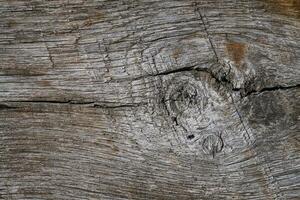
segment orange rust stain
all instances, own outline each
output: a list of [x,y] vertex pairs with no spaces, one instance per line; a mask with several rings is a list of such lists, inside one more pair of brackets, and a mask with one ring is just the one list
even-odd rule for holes
[[300,19],[300,0],[265,0],[266,5],[265,6],[266,10],[273,13],[277,14],[281,14],[286,16],[293,17]]
[[235,63],[235,64],[240,65],[244,59],[247,49],[247,45],[242,43],[235,42],[231,42],[226,44],[226,49],[229,56]]

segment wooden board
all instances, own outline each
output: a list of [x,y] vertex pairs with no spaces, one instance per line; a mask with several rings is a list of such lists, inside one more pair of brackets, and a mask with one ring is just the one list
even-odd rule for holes
[[55,0],[51,1],[33,0],[0,0],[0,199],[161,199],[300,199],[300,144],[299,127],[300,111],[299,104],[300,88],[300,3],[296,0],[225,0],[221,1],[207,0],[168,0],[164,1],[148,0],[86,0]]

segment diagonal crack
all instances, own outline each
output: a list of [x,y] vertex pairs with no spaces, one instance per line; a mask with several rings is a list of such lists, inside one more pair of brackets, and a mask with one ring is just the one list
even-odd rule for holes
[[213,52],[216,58],[217,62],[219,61],[219,58],[217,54],[216,50],[214,46],[211,38],[206,24],[204,20],[203,16],[200,11],[199,6],[198,8],[197,3],[194,4],[195,8],[195,12],[199,15],[198,17],[201,22],[202,22],[204,29],[205,32],[207,36],[207,38],[211,46]]
[[247,129],[244,121],[241,114],[240,113],[237,107],[233,97],[231,93],[230,96],[230,97],[232,101],[232,103],[236,112],[243,127],[243,129],[244,129],[247,136],[248,137],[243,138],[246,139],[244,140],[248,142],[250,138],[250,135]]
[[51,67],[54,68],[55,68],[55,66],[52,55],[49,48],[47,44],[45,45],[48,52],[48,56],[51,63]]

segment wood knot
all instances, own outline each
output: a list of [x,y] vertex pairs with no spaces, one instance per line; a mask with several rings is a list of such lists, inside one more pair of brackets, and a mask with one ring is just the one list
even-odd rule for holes
[[169,86],[165,97],[168,110],[173,116],[184,115],[189,115],[193,112],[198,112],[204,109],[204,108],[207,103],[207,97],[205,94],[204,89],[202,85],[198,83],[190,77],[178,77],[176,78],[171,81]]
[[214,157],[216,153],[220,153],[223,148],[223,142],[222,137],[214,134],[210,134],[212,135],[208,135],[202,142],[202,147],[205,154],[212,155]]

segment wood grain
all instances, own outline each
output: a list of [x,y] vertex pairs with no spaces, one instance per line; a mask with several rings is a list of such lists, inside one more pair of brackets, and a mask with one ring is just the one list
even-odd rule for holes
[[105,199],[109,200],[128,199],[157,199],[161,200],[176,199],[299,199],[300,193],[299,118],[300,50],[299,46],[300,36],[299,1],[263,0],[216,1],[210,0],[168,0],[164,1],[150,0],[73,0],[26,0],[0,0],[0,199]]

